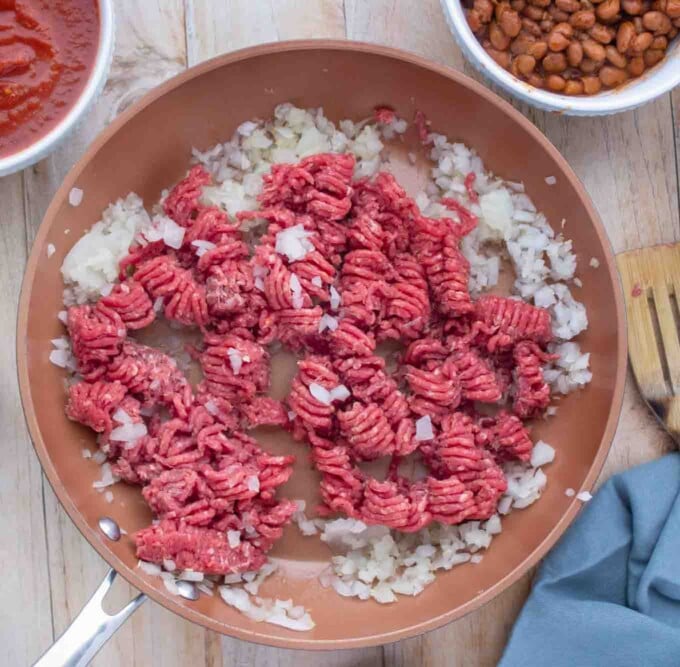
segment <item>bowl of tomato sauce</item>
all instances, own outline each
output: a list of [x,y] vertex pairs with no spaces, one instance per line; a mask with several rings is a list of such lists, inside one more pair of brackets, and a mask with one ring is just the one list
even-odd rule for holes
[[0,177],[18,171],[42,159],[58,145],[82,119],[105,84],[112,57],[114,40],[113,0],[0,0]]

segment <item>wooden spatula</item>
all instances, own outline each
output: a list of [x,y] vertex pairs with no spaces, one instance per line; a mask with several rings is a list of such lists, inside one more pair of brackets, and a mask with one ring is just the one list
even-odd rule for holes
[[643,397],[678,444],[680,444],[680,244],[662,245],[626,252],[616,256],[626,301],[629,354],[633,371]]

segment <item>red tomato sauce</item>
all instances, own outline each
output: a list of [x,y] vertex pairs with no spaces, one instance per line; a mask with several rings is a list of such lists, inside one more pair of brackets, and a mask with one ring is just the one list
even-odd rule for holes
[[99,10],[97,0],[0,0],[0,157],[5,157],[25,148],[46,134],[65,117],[85,88],[95,62],[99,40]]

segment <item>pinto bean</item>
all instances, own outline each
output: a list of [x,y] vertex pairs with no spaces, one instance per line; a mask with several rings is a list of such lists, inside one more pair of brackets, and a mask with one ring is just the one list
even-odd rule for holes
[[596,18],[594,11],[590,10],[580,10],[571,15],[569,22],[575,29],[582,30],[587,30],[595,26]]
[[665,51],[657,49],[649,49],[643,53],[643,59],[646,67],[651,68],[659,62],[664,59],[665,55]]
[[560,92],[563,91],[566,85],[566,81],[563,77],[556,74],[550,74],[546,80],[546,84],[549,90],[556,92]]
[[489,23],[493,15],[494,8],[491,0],[474,0],[473,7],[478,13],[482,22],[485,23]]
[[569,38],[555,28],[548,34],[547,40],[548,48],[554,52],[560,52],[566,50],[570,44]]
[[544,57],[542,62],[544,70],[548,73],[562,73],[567,67],[567,63],[565,55],[562,53],[549,53]]
[[600,44],[593,40],[589,39],[583,42],[583,50],[586,56],[590,59],[596,62],[601,62],[605,60],[606,55],[605,48]]
[[581,80],[577,79],[571,79],[566,82],[564,90],[563,89],[564,94],[571,95],[579,95],[583,94],[584,90],[584,86]]
[[584,93],[590,95],[598,93],[601,90],[602,84],[599,77],[591,76],[587,76],[582,78],[584,89]]
[[533,86],[537,88],[543,88],[545,84],[543,77],[535,73],[530,75],[527,79],[528,83]]
[[602,44],[609,44],[614,38],[615,34],[612,29],[600,23],[596,23],[589,31],[590,36],[594,39]]
[[572,41],[567,49],[567,60],[570,66],[574,67],[578,67],[583,59],[583,48],[581,43],[577,41]]
[[530,34],[537,38],[541,37],[543,34],[539,24],[535,21],[526,17],[521,19],[523,29],[529,34]]
[[610,63],[616,67],[621,68],[625,68],[628,62],[626,57],[622,54],[612,45],[608,45],[605,49],[606,56],[606,60]]
[[617,50],[621,53],[625,53],[630,47],[632,41],[636,34],[635,26],[630,22],[626,21],[626,22],[621,23],[618,29],[616,37],[616,44]]
[[508,68],[511,62],[510,55],[507,51],[499,51],[492,48],[487,48],[487,52],[495,62],[499,65],[504,68]]
[[555,0],[555,5],[561,10],[570,14],[574,12],[579,10],[581,6],[579,0]]
[[599,20],[607,22],[613,19],[620,11],[620,0],[605,0],[597,6],[595,12]]
[[489,39],[493,48],[499,51],[505,51],[509,48],[511,39],[501,28],[496,21],[492,21],[489,26]]
[[622,0],[622,7],[625,12],[630,15],[635,16],[641,14],[643,6],[642,0]]
[[606,64],[599,72],[599,77],[602,84],[607,87],[614,87],[620,85],[626,81],[628,77],[626,71]]
[[517,63],[517,67],[519,71],[522,75],[527,76],[534,72],[537,63],[536,58],[530,55],[526,54],[522,54],[513,61]]
[[657,35],[664,35],[668,33],[672,26],[670,18],[665,14],[659,11],[649,11],[643,15],[642,20],[643,25],[646,30]]
[[627,68],[629,74],[634,77],[640,76],[645,70],[645,65],[643,57],[637,56],[630,59]]
[[680,18],[680,0],[667,0],[665,12],[671,20],[676,20],[674,19]]
[[543,19],[546,12],[542,9],[531,5],[527,5],[522,13],[525,17],[530,19],[534,21],[539,21]]
[[651,46],[653,39],[653,35],[649,32],[642,32],[634,37],[630,44],[629,51],[632,55],[640,55]]
[[535,41],[528,50],[527,53],[532,56],[538,60],[542,60],[545,56],[548,51],[548,47],[546,42],[541,40],[542,41]]

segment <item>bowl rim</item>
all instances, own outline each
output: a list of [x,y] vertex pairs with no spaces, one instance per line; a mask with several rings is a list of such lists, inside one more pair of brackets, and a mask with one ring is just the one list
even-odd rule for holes
[[31,296],[38,264],[43,260],[47,237],[52,222],[78,177],[96,154],[123,125],[162,96],[191,80],[220,67],[259,56],[285,52],[317,50],[355,52],[401,61],[423,68],[452,80],[474,92],[518,123],[540,143],[561,168],[586,208],[604,251],[604,265],[600,269],[608,272],[613,285],[618,338],[616,354],[617,366],[612,399],[603,436],[594,459],[584,479],[583,488],[592,489],[610,449],[617,426],[623,399],[627,357],[625,316],[622,291],[611,245],[602,222],[584,187],[565,159],[541,132],[516,109],[476,81],[449,67],[431,62],[420,56],[390,47],[346,40],[319,39],[277,42],[258,45],[218,56],[186,70],[151,91],[125,111],[98,135],[66,177],[52,200],[36,236],[23,278],[17,322],[17,365],[21,399],[31,439],[43,469],[59,501],[83,536],[105,561],[135,587],[172,612],[211,630],[240,639],[280,648],[318,650],[346,649],[376,646],[412,637],[440,627],[481,607],[517,581],[546,554],[578,514],[581,503],[574,499],[546,537],[515,569],[466,604],[417,624],[409,625],[398,630],[353,638],[329,640],[308,639],[303,636],[284,637],[263,632],[224,623],[195,610],[187,603],[153,586],[135,570],[127,566],[107,545],[95,527],[87,523],[57,474],[39,428],[29,382],[27,344],[23,334],[27,329]]
[[[664,72],[664,76],[659,76],[652,70],[622,87],[603,92],[592,96],[568,96],[539,89],[519,79],[495,62],[484,49],[470,29],[465,16],[461,0],[440,0],[450,30],[465,56],[480,74],[489,78],[507,92],[523,101],[542,109],[570,115],[587,116],[599,116],[627,111],[647,103],[668,92],[680,84],[680,37],[676,38],[677,43],[672,53],[667,56],[677,61],[675,68]],[[650,88],[643,96],[637,83],[642,80],[649,82]]]
[[22,170],[47,156],[75,127],[92,102],[96,99],[106,81],[114,50],[115,36],[115,22],[113,0],[97,0],[99,12],[99,43],[93,67],[85,87],[69,111],[50,131],[43,135],[36,141],[23,149],[0,159],[0,177]]

